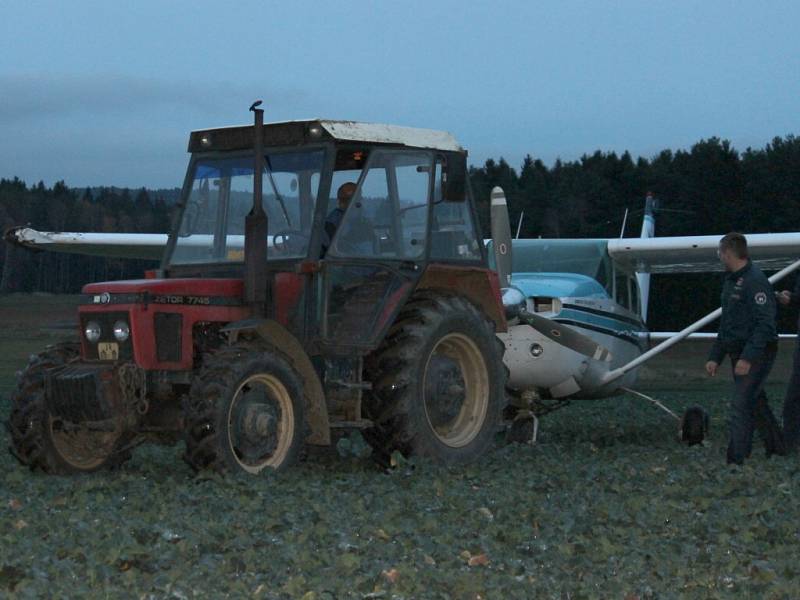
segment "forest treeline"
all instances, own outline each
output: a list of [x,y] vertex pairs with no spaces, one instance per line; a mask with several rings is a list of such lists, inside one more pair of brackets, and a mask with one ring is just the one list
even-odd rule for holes
[[[176,195],[174,190],[138,191],[116,188],[88,188],[82,191],[67,187],[63,181],[55,183],[51,189],[41,183],[28,187],[21,179],[0,179],[0,228],[4,231],[11,226],[26,225],[38,230],[55,231],[163,233],[169,230],[172,209]],[[34,252],[0,242],[0,293],[26,292],[77,293],[85,283],[95,281],[141,277],[144,270],[156,266],[153,261],[93,257],[47,252]]]
[[[665,150],[651,158],[634,158],[628,153],[596,152],[573,161],[556,161],[551,167],[528,155],[517,169],[501,158],[469,169],[484,234],[489,234],[488,192],[495,184],[503,187],[508,198],[513,228],[524,211],[521,230],[522,237],[619,237],[627,208],[625,236],[638,236],[646,192],[651,191],[661,202],[656,218],[656,235],[686,235],[721,234],[735,229],[754,233],[800,231],[800,137],[777,137],[764,147],[739,152],[727,141],[714,138],[698,142],[688,150]],[[31,187],[16,179],[0,179],[0,228],[23,224],[42,230],[84,231],[167,232],[177,191],[109,188],[71,189],[62,181],[49,188],[40,183]],[[55,293],[75,293],[89,281],[136,277],[153,262],[95,258],[49,253],[34,253],[0,244],[0,293],[41,291]],[[653,329],[675,330],[718,305],[720,275],[654,276],[649,323]],[[791,329],[791,317],[782,317],[782,328]]]
[[[503,187],[508,200],[512,229],[517,226],[520,213],[524,210],[521,237],[620,237],[625,210],[629,209],[625,236],[639,236],[646,193],[650,190],[659,200],[655,230],[657,236],[724,234],[734,230],[752,233],[800,231],[800,138],[790,135],[776,138],[762,148],[738,151],[727,141],[716,138],[700,141],[689,150],[663,151],[650,159],[599,152],[568,162],[557,161],[550,167],[528,155],[518,171],[501,159],[471,170],[471,182],[478,202],[482,228],[488,232],[488,202],[490,189],[495,185]],[[660,275],[652,278],[648,324],[652,330],[675,331],[718,307],[722,276],[711,273],[690,275]],[[796,317],[783,310],[779,320],[781,331],[796,331]],[[791,289],[793,278],[784,284]]]

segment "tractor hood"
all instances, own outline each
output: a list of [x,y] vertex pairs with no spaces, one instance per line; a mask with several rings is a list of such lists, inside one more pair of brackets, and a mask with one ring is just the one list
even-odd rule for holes
[[86,284],[82,291],[85,296],[84,304],[132,304],[136,303],[208,305],[223,305],[232,306],[241,304],[243,296],[243,281],[239,279],[205,278],[177,278],[173,279],[140,279]]

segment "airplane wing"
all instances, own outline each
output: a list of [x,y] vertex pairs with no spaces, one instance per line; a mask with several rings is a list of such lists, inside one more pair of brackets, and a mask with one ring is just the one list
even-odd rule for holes
[[158,260],[162,257],[168,238],[167,234],[115,233],[48,232],[42,232],[26,227],[17,227],[6,231],[5,238],[8,242],[33,250],[43,250],[95,256]]
[[[614,262],[630,271],[650,273],[692,273],[721,271],[722,267],[716,253],[721,235],[711,236],[686,236],[643,238],[621,238],[608,240],[608,252]],[[800,257],[800,231],[789,233],[759,234],[746,234],[750,255],[753,262],[763,270],[773,271],[784,268]]]
[[[17,227],[8,230],[4,236],[7,242],[33,250],[42,250],[103,257],[158,260],[162,258],[168,239],[168,234],[122,233],[44,232],[25,227]],[[179,239],[181,247],[209,248],[213,246],[213,235],[194,234]],[[244,235],[228,235],[226,245],[228,249],[244,249]],[[274,244],[274,236],[269,236],[268,244],[271,248]]]

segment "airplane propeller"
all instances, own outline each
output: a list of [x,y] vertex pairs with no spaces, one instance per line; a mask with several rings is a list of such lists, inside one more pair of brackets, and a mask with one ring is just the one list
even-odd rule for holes
[[512,261],[512,241],[510,224],[505,194],[500,186],[495,186],[491,192],[491,230],[496,267],[500,282],[500,288],[506,288],[511,286]]
[[508,318],[518,318],[552,341],[593,359],[603,361],[611,361],[611,354],[608,349],[570,327],[528,311],[525,307],[525,295],[512,285],[512,238],[506,198],[502,188],[495,186],[491,192],[491,230],[496,268],[503,293],[503,300]]

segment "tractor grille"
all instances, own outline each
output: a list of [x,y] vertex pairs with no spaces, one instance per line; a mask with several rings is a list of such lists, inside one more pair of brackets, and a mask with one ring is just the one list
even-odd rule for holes
[[121,320],[126,322],[130,325],[130,318],[127,312],[87,312],[80,315],[81,332],[84,331],[88,322],[94,321],[100,324],[101,330],[101,336],[99,342],[94,344],[84,338],[83,343],[86,350],[86,359],[93,360],[99,360],[98,348],[98,343],[118,343],[119,353],[119,360],[129,360],[133,358],[132,335],[124,342],[118,342],[113,335],[113,326],[116,321]]
[[73,422],[106,420],[112,416],[109,403],[98,390],[99,386],[98,376],[100,372],[97,367],[75,366],[68,366],[47,371],[45,385],[47,406],[51,415]]
[[154,316],[157,358],[161,362],[177,362],[181,360],[182,315],[178,313],[157,312]]

